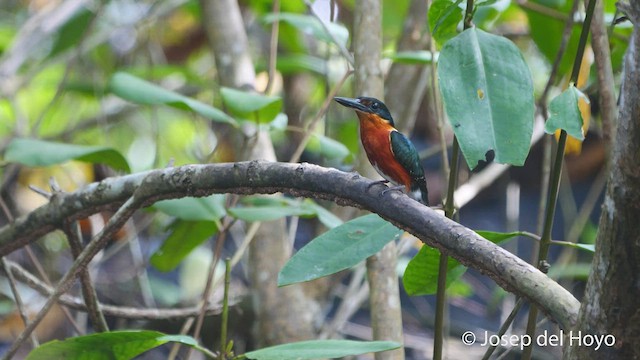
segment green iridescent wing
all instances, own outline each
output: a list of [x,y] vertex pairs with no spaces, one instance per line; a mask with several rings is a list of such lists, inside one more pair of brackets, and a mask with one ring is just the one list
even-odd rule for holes
[[423,169],[416,149],[409,139],[399,132],[393,130],[390,134],[391,149],[396,159],[409,173],[413,181],[413,186],[417,187],[421,190],[423,203],[428,204],[428,195],[426,181]]

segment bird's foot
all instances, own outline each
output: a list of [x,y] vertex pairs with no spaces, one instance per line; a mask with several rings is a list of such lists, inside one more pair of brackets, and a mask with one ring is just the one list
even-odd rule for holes
[[368,184],[367,187],[367,191],[371,189],[370,188],[376,185],[382,184],[386,184],[390,181],[386,180],[378,180],[380,181],[375,181]]
[[403,193],[404,193],[405,187],[404,185],[400,185],[396,186],[390,187],[386,189],[381,192],[381,195],[383,195],[390,191],[399,191]]

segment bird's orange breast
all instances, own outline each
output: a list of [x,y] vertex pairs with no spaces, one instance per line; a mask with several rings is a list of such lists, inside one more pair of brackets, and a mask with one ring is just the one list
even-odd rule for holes
[[365,151],[370,162],[378,172],[384,178],[397,185],[404,185],[408,192],[411,188],[411,177],[407,170],[396,160],[391,148],[390,137],[391,132],[396,130],[390,124],[374,115],[360,112],[357,112],[360,122],[360,136]]

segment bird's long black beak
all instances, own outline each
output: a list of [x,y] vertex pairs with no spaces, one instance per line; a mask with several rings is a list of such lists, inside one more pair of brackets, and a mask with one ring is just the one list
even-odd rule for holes
[[370,111],[367,107],[362,104],[361,103],[359,99],[348,98],[342,97],[334,97],[334,100],[340,104],[346,107],[349,107],[359,111],[366,112],[370,112]]

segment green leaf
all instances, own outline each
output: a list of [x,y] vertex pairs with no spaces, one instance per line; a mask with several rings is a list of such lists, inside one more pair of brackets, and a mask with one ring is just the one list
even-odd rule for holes
[[332,229],[317,237],[297,252],[285,265],[280,272],[278,280],[278,286],[282,286],[300,282],[308,281],[332,274],[351,267],[379,251],[388,243],[398,238],[404,232],[373,213],[352,220]]
[[31,360],[69,359],[78,360],[129,360],[145,352],[168,342],[176,342],[196,348],[211,357],[211,353],[198,345],[196,340],[188,336],[180,335],[168,335],[155,331],[115,331],[70,338],[62,341],[56,340],[46,343],[33,350],[26,359]]
[[215,194],[210,196],[200,198],[188,197],[177,199],[159,201],[154,204],[154,208],[177,218],[190,221],[216,221],[223,217],[226,213],[224,206],[225,196],[222,194]]
[[295,216],[308,217],[317,216],[322,223],[329,228],[332,228],[342,224],[342,220],[310,199],[299,200],[282,197],[268,197],[259,196],[255,197],[249,197],[245,199],[244,204],[253,206],[237,207],[229,209],[229,213],[236,218],[247,221],[270,221],[289,216]]
[[327,75],[327,61],[322,58],[305,54],[289,54],[285,55],[278,55],[276,66],[276,69],[283,74],[293,74],[311,72],[324,76]]
[[[553,63],[562,44],[565,25],[565,21],[538,12],[534,10],[525,10],[528,20],[531,38],[535,43],[536,46],[546,58],[549,64]],[[558,67],[558,74],[569,74],[573,65],[574,57],[577,51],[581,26],[573,26],[569,41],[566,44],[565,52]],[[571,11],[572,1],[560,0],[531,0],[533,4],[541,5],[547,8],[551,11],[558,12],[566,16],[572,16]]]
[[[440,251],[425,245],[424,244],[407,266],[402,279],[404,287],[407,293],[412,296],[419,295],[428,295],[435,294],[437,290],[437,282],[439,267]],[[449,287],[452,283],[463,275],[467,268],[449,256],[447,266],[447,276],[446,287]]]
[[246,198],[244,204],[253,206],[236,207],[228,209],[229,215],[245,221],[270,221],[289,216],[314,216],[316,212],[312,209],[303,207],[301,201],[294,199],[290,199],[283,197],[270,197],[258,196]]
[[[423,245],[416,256],[409,262],[403,276],[403,284],[408,295],[428,295],[436,293],[437,289],[437,282],[439,267],[440,251],[431,247]],[[454,259],[449,256],[447,266],[447,276],[446,287],[448,288],[458,280],[465,272],[467,268]],[[523,236],[523,232],[513,232],[507,233],[488,231],[482,231],[476,230],[475,232],[486,239],[497,244],[514,237]]]
[[458,139],[462,151],[469,167],[473,169],[480,163],[489,161],[495,157],[495,162],[523,165],[529,151],[534,121],[534,105],[533,86],[530,72],[518,48],[506,38],[490,34],[475,28],[470,28],[446,43],[441,51],[438,63],[438,72],[439,84],[448,118]]
[[450,39],[457,35],[457,26],[463,18],[463,10],[458,6],[463,0],[450,1],[452,0],[435,0],[430,7],[428,13],[429,28],[432,35],[439,44],[445,44]]
[[573,263],[560,266],[552,266],[549,270],[548,276],[554,279],[565,278],[583,280],[587,280],[591,270],[591,263]]
[[319,221],[328,228],[331,229],[341,225],[344,223],[341,219],[325,208],[319,205],[310,199],[304,199],[304,205],[308,207],[313,211],[314,211],[317,216]]
[[314,133],[311,138],[307,145],[306,150],[312,152],[317,153],[321,156],[327,159],[334,160],[342,160],[347,157],[350,153],[349,149],[345,145],[338,141],[330,138],[323,135]]
[[124,99],[138,104],[149,105],[165,105],[184,110],[191,110],[213,121],[227,123],[236,126],[237,124],[235,120],[220,110],[214,107],[172,91],[163,88],[157,85],[129,74],[121,72],[117,72],[111,78],[109,82],[109,88],[112,93]]
[[269,347],[249,352],[244,355],[248,358],[255,360],[302,360],[309,359],[338,358],[363,354],[373,352],[385,351],[400,348],[401,344],[395,342],[385,341],[364,341],[342,340],[311,340],[291,343]]
[[476,6],[481,7],[486,6],[490,6],[494,5],[497,1],[498,0],[488,0],[484,1],[480,1],[476,3]]
[[253,121],[257,119],[259,123],[269,123],[278,115],[282,106],[282,100],[280,97],[270,96],[223,87],[220,92],[224,103],[229,112],[235,116],[244,118]]
[[475,230],[476,233],[486,239],[494,243],[499,243],[514,237],[523,236],[523,233],[518,231],[505,233],[503,232],[484,231],[482,230]]
[[567,89],[553,99],[549,105],[549,118],[545,124],[545,132],[552,134],[558,129],[564,130],[570,135],[579,140],[584,140],[584,135],[582,130],[583,120],[578,104],[579,99],[582,98],[588,102],[588,98],[574,86],[570,85]]
[[570,242],[566,241],[555,241],[551,244],[564,246],[566,247],[570,247],[583,250],[591,253],[595,253],[595,244],[575,243]]
[[114,169],[129,172],[130,168],[125,158],[117,151],[111,148],[103,146],[91,146],[60,143],[24,138],[15,138],[8,145],[5,154],[5,161],[20,163],[27,166],[48,166],[63,163],[70,160],[75,160],[92,163],[102,163],[110,166]]
[[218,227],[215,221],[186,221],[178,220],[171,225],[171,232],[160,248],[151,256],[150,261],[152,265],[161,271],[167,272],[176,268],[192,251],[218,231]]
[[256,221],[270,221],[289,216],[310,216],[315,214],[312,210],[303,208],[298,206],[291,206],[287,204],[280,204],[280,205],[249,207],[237,207],[228,209],[229,214],[236,218],[247,221],[255,222]]
[[[262,20],[266,23],[270,23],[274,21],[283,21],[288,23],[296,28],[303,33],[308,34],[319,40],[329,43],[333,43],[333,39],[325,29],[325,28],[316,17],[309,15],[305,15],[293,13],[283,13],[285,12],[276,14],[271,13],[264,16]],[[340,46],[346,46],[349,36],[348,30],[343,26],[339,24],[330,22],[325,22],[324,24]]]
[[76,14],[75,14],[59,29],[54,43],[49,54],[49,57],[53,57],[74,46],[76,46],[80,43],[83,36],[85,36],[85,32],[90,25],[95,15],[93,12],[84,7],[80,7]]
[[[430,64],[433,60],[434,57],[430,51],[416,50],[418,51],[404,51],[395,53],[388,56],[387,57],[397,63],[408,64]],[[435,53],[436,62],[439,53]]]

